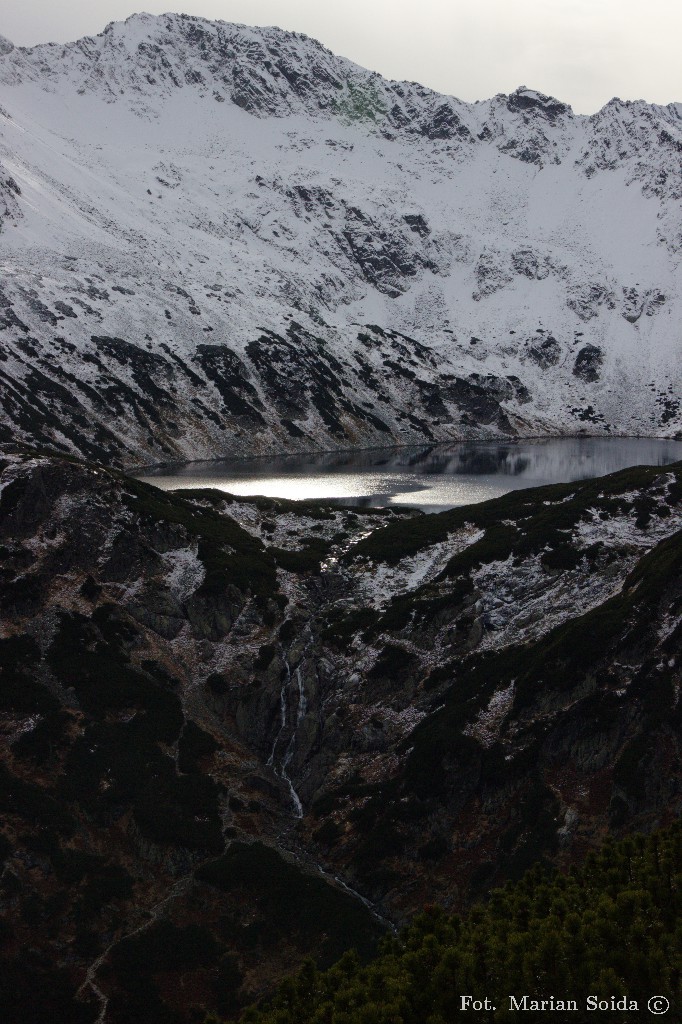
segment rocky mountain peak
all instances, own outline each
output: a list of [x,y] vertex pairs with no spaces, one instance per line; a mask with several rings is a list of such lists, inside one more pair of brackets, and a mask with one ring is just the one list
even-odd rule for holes
[[543,93],[520,85],[514,92],[507,97],[507,109],[514,112],[521,112],[525,114],[539,114],[552,122],[565,115],[573,116],[572,108],[567,104],[563,103],[556,99]]
[[84,38],[60,48],[52,44],[31,48],[14,57],[10,65],[0,66],[0,80],[11,82],[63,79],[80,94],[94,93],[110,101],[127,102],[143,96],[150,100],[187,88],[210,100],[229,100],[256,116],[279,116],[300,111],[311,113],[331,105],[332,98],[350,78],[366,78],[371,74],[332,54],[319,43],[304,35],[275,28],[253,28],[181,14],[154,15],[134,14],[123,22],[110,22],[99,36]]
[[[274,27],[252,27],[183,14],[154,15],[141,12],[119,22],[110,22],[101,33],[65,45],[47,44],[17,51],[8,40],[0,43],[0,82],[11,84],[32,81],[43,87],[57,79],[81,94],[94,93],[108,101],[128,104],[139,114],[149,111],[149,104],[188,88],[209,102],[227,100],[258,117],[304,114],[308,117],[363,124],[369,132],[442,141],[457,146],[474,141],[488,142],[511,131],[505,114],[538,133],[554,132],[571,144],[583,125],[639,116],[679,123],[681,115],[676,104],[660,107],[615,98],[593,117],[575,116],[570,105],[522,84],[513,92],[471,105],[414,83],[389,81],[335,54],[307,35]],[[543,165],[558,155],[531,138],[520,147],[524,159]],[[504,142],[518,143],[513,135]]]

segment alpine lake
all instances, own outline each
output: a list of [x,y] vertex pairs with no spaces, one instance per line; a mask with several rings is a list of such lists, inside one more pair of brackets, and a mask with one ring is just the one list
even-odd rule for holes
[[318,500],[358,507],[410,506],[431,513],[496,497],[512,490],[593,478],[636,465],[667,465],[682,460],[682,440],[643,438],[555,438],[535,440],[454,443],[422,446],[289,455],[275,457],[213,460],[150,468],[133,475],[164,490],[214,488],[239,496],[264,496],[300,500]]

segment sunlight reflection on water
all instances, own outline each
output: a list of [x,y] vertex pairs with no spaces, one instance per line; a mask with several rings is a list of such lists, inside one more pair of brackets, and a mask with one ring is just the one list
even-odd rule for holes
[[160,467],[138,474],[139,478],[162,489],[193,488],[215,488],[240,496],[260,495],[298,500],[324,500],[359,506],[407,505],[431,511],[483,501],[514,489],[594,477],[634,465],[664,465],[682,459],[682,442],[654,439],[627,439],[560,438],[531,442],[469,443],[351,452],[341,452],[240,460],[224,460],[190,463],[174,467]]

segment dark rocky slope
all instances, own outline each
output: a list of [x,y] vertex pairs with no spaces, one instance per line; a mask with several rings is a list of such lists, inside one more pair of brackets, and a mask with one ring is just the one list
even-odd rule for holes
[[564,866],[609,834],[653,826],[679,816],[682,803],[681,727],[679,697],[682,626],[681,469],[633,469],[595,481],[517,492],[492,502],[431,516],[232,498],[213,491],[168,495],[100,467],[17,449],[3,455],[0,500],[1,609],[2,933],[3,995],[17,1022],[43,1015],[72,1020],[190,1022],[211,1008],[226,1016],[312,954],[328,962],[349,944],[367,950],[388,921],[400,922],[429,900],[455,907],[543,857]]

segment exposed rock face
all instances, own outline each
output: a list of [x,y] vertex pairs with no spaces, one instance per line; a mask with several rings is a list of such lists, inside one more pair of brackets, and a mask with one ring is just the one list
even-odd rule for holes
[[529,341],[527,349],[528,355],[539,367],[546,370],[558,363],[561,357],[561,347],[556,338],[550,335],[546,337],[540,337]]
[[534,116],[538,115],[545,118],[553,124],[562,117],[571,114],[571,108],[567,105],[536,91],[530,90],[525,87],[521,87],[507,99],[507,109],[513,112],[525,113]]
[[578,351],[573,369],[573,374],[586,382],[593,382],[599,379],[600,371],[603,361],[603,354],[601,350],[598,346],[590,345],[586,345]]
[[[508,435],[570,434],[585,426],[578,410],[592,407],[591,431],[675,436],[682,428],[679,412],[662,403],[682,390],[679,367],[682,118],[679,104],[658,106],[614,100],[592,117],[575,116],[567,105],[528,88],[470,105],[411,83],[390,82],[340,58],[306,36],[175,15],[138,15],[70,45],[9,49],[0,56],[0,214],[3,266],[0,300],[0,434],[128,466],[164,460]],[[524,389],[502,398],[498,384],[487,394],[485,419],[448,397],[445,381],[454,378],[476,387],[516,378]],[[577,343],[603,352],[599,373],[573,374]],[[532,349],[526,341],[554,337],[561,352]]]
[[3,220],[10,220],[15,223],[21,217],[21,213],[18,198],[21,194],[21,189],[15,180],[7,171],[0,161],[0,232],[3,228]]
[[208,490],[172,496],[95,466],[15,450],[0,462],[1,649],[2,901],[3,977],[33,1013],[84,1022],[127,1023],[138,1009],[190,1022],[208,1010],[232,1013],[309,953],[328,959],[355,942],[367,950],[387,919],[399,922],[428,900],[455,906],[545,856],[565,866],[608,833],[649,827],[680,815],[682,732],[680,705],[682,521],[680,468],[637,468],[597,480],[512,493],[494,501],[429,517],[409,511],[362,511],[265,499],[245,500]]

